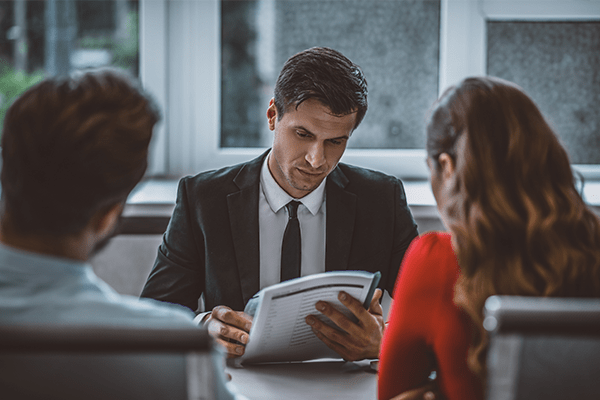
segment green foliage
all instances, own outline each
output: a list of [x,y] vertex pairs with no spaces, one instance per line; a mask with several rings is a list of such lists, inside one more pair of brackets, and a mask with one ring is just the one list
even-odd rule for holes
[[3,126],[4,117],[7,110],[16,98],[30,87],[44,79],[44,72],[36,72],[31,74],[21,71],[15,71],[12,66],[3,61],[0,61],[0,127]]
[[90,49],[96,49],[101,48],[106,49],[110,49],[114,46],[114,41],[111,37],[107,36],[97,37],[86,37],[80,38],[79,45],[81,48]]
[[129,12],[127,19],[127,40],[116,43],[113,49],[114,55],[114,61],[115,65],[125,68],[129,68],[134,67],[137,63],[139,44],[139,27],[138,12]]

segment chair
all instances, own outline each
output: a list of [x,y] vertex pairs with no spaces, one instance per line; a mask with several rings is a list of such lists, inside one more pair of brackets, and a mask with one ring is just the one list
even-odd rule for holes
[[204,329],[152,329],[104,326],[40,325],[24,325],[20,326],[0,326],[0,399],[59,399],[63,400],[80,399],[148,399],[239,400],[245,397],[236,395],[230,383],[226,383],[223,355],[212,346],[212,340]]
[[488,355],[488,400],[533,400],[537,399],[552,400],[598,398],[600,391],[600,299],[519,297],[515,296],[491,296],[485,303],[484,328],[490,333],[490,345]]

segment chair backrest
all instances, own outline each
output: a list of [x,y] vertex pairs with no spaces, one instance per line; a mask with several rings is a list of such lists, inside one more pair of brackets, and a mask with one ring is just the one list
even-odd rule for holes
[[490,334],[490,345],[488,355],[488,400],[529,400],[542,399],[547,400],[562,399],[598,398],[600,391],[600,299],[523,297],[515,296],[493,296],[486,300],[484,327]]
[[152,329],[103,326],[42,325],[24,325],[20,326],[0,326],[0,399],[192,399],[208,399],[229,400],[237,397],[225,378],[223,354],[213,347],[211,338],[204,329]]

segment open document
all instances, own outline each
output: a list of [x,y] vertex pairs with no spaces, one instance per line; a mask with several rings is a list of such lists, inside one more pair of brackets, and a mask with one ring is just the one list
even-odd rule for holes
[[305,321],[305,317],[310,314],[315,315],[324,322],[333,326],[333,322],[316,310],[315,305],[318,300],[327,301],[350,318],[356,321],[354,316],[338,299],[338,293],[343,290],[360,301],[368,308],[380,278],[380,273],[371,273],[363,271],[336,271],[312,275],[291,280],[270,286],[261,290],[246,306],[245,312],[254,316],[253,323],[244,355],[241,359],[242,363],[299,361],[320,358],[339,358],[340,356],[324,344],[313,332],[311,328]]

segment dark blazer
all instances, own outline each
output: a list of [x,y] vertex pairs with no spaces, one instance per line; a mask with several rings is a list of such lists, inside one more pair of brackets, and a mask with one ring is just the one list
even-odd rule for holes
[[[183,305],[196,311],[199,297],[204,293],[205,309],[210,310],[217,305],[226,305],[235,310],[243,310],[246,303],[259,289],[259,227],[258,208],[260,171],[267,152],[249,162],[184,178],[179,183],[176,206],[159,249],[156,261],[143,290],[141,296]],[[326,271],[351,270],[382,271],[380,286],[392,293],[401,260],[409,244],[417,235],[417,228],[407,204],[402,183],[396,178],[377,172],[340,163],[328,176],[326,184]]]

